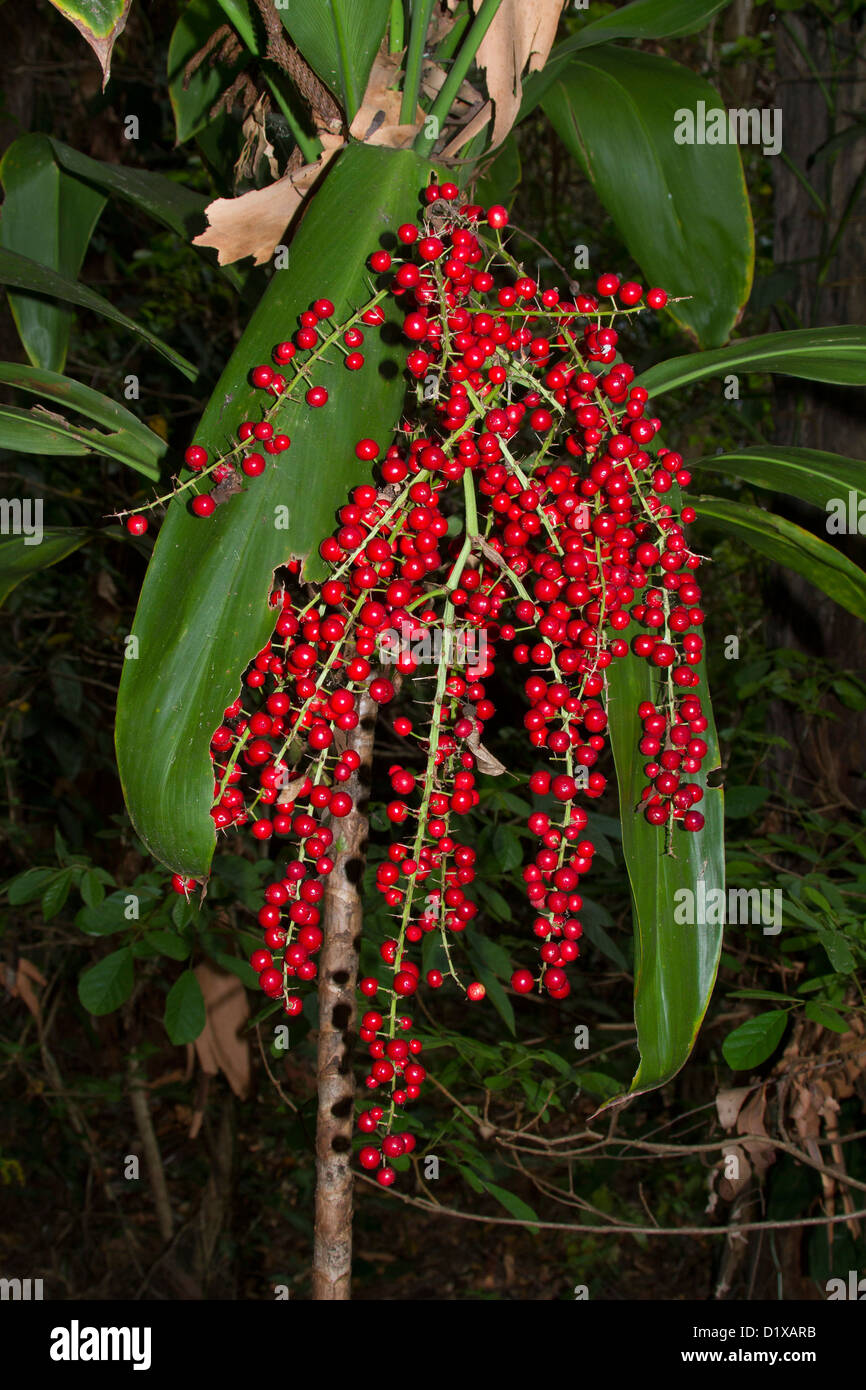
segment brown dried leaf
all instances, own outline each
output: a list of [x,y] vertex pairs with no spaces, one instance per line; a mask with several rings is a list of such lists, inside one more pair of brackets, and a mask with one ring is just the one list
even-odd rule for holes
[[441,153],[438,157],[444,160],[457,157],[461,149],[490,122],[493,112],[492,103],[488,101],[461,126],[458,132]]
[[[741,1109],[737,1118],[737,1134],[744,1135],[769,1136],[764,1122],[766,1106],[766,1094],[763,1087],[755,1092],[751,1099]],[[775,1151],[770,1144],[744,1141],[742,1146],[748,1155],[758,1177],[776,1161]]]
[[[498,146],[510,131],[518,112],[522,96],[521,74],[526,67],[535,72],[543,67],[553,43],[559,19],[566,0],[503,0],[478,50],[477,62],[486,69],[487,90],[495,106],[495,115],[492,148]],[[476,14],[483,0],[472,0]]]
[[719,1120],[723,1127],[728,1130],[732,1129],[747,1095],[751,1093],[752,1087],[739,1087],[720,1091],[716,1097],[716,1107]]
[[266,94],[261,94],[253,109],[244,120],[242,128],[244,143],[235,168],[235,183],[245,178],[253,178],[258,163],[262,158],[267,161],[272,179],[277,180],[279,176],[279,168],[274,149],[266,133],[266,117],[270,109],[270,102]]
[[225,265],[252,255],[257,266],[269,260],[308,192],[332,157],[343,144],[340,138],[325,133],[321,136],[324,149],[318,160],[284,177],[266,188],[254,190],[235,198],[219,198],[207,206],[208,228],[193,240],[193,244],[217,249],[219,264]]
[[21,999],[40,1027],[42,1020],[40,1004],[34,988],[34,983],[43,986],[47,983],[39,968],[23,958],[19,958],[16,972],[7,971],[5,980],[6,986],[13,997]]
[[483,773],[493,776],[500,776],[508,769],[478,741],[478,735],[468,737],[466,741],[474,755],[478,769]]
[[380,52],[374,61],[362,103],[351,124],[350,135],[370,145],[404,148],[410,145],[424,121],[424,113],[421,107],[416,107],[416,123],[400,123],[401,94],[393,85],[401,66],[400,56]]
[[251,1063],[249,1041],[240,1033],[249,1016],[246,991],[237,975],[221,971],[208,962],[204,962],[194,969],[206,1004],[206,1022],[203,1031],[195,1041],[195,1046],[203,1071],[211,1077],[223,1071],[235,1095],[243,1100],[249,1094],[251,1079]]
[[[752,1168],[743,1146],[732,1144],[726,1146],[723,1152],[723,1165],[718,1185],[719,1194],[725,1201],[732,1201],[736,1196],[746,1185],[751,1177]],[[731,1156],[737,1157],[739,1175],[736,1179],[725,1176],[724,1162]]]
[[276,799],[276,804],[281,807],[292,804],[300,794],[307,780],[306,773],[290,782],[280,791]]

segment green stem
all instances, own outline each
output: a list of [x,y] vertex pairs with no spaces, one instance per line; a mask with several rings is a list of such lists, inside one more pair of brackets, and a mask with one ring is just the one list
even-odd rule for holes
[[[441,128],[445,121],[459,89],[467,75],[480,45],[498,11],[502,0],[484,0],[470,28],[447,77],[430,111],[430,115],[435,121],[434,129]],[[425,134],[422,130],[416,138],[412,148],[423,157],[429,155],[438,136]]]
[[437,63],[444,65],[451,60],[470,22],[471,16],[469,8],[469,0],[467,0],[467,7],[465,11],[454,19],[453,26],[437,48],[435,55]]
[[393,55],[400,52],[404,48],[405,38],[405,29],[403,0],[391,0],[391,7],[389,25],[389,53]]
[[410,36],[406,60],[400,118],[401,124],[414,124],[417,110],[423,56],[427,32],[433,10],[433,0],[413,0]]

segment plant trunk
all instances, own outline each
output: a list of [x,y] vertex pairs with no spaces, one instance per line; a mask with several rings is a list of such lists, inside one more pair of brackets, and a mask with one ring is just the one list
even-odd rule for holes
[[332,822],[335,838],[335,866],[327,879],[323,902],[324,940],[320,957],[318,1055],[318,1102],[313,1291],[313,1300],[348,1300],[351,1286],[353,1183],[351,1163],[354,1114],[354,1082],[352,1066],[352,1037],[355,1019],[355,996],[362,922],[362,880],[369,828],[368,811],[376,711],[376,703],[365,693],[358,704],[359,724],[347,737],[347,746],[357,751],[362,763],[345,787],[355,803],[350,816]]

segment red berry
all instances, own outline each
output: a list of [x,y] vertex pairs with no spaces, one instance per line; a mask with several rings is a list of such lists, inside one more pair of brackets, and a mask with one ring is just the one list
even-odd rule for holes
[[200,517],[208,517],[214,512],[216,505],[213,498],[210,494],[200,494],[193,498],[191,508],[194,514]]
[[146,517],[138,513],[127,518],[125,525],[129,534],[137,537],[142,535],[147,531],[149,523]]

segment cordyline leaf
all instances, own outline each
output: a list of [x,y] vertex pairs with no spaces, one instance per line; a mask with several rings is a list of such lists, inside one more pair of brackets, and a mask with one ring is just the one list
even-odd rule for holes
[[701,343],[713,348],[727,339],[750,293],[754,258],[753,227],[739,150],[735,145],[699,146],[678,145],[673,138],[675,112],[700,100],[717,107],[721,100],[707,80],[667,58],[608,45],[575,54],[543,96],[544,110],[563,142],[583,167],[650,284],[662,286],[672,298],[667,311]]
[[866,461],[853,459],[824,451],[790,446],[760,445],[689,461],[689,469],[701,469],[740,479],[755,486],[791,496],[825,509],[836,498],[847,503],[850,492],[855,494],[855,511],[866,494]]
[[581,27],[577,34],[557,45],[550,54],[541,71],[531,74],[523,84],[523,100],[520,114],[521,120],[535,108],[552,82],[557,78],[576,52],[618,39],[653,39],[684,36],[702,29],[717,12],[729,4],[731,0],[634,0],[629,4],[624,5]]
[[854,324],[785,331],[736,340],[724,347],[667,359],[656,364],[641,375],[636,381],[654,397],[666,391],[738,368],[755,373],[779,373],[837,385],[866,385],[866,326]]
[[20,583],[31,575],[60,561],[84,544],[95,533],[89,530],[66,528],[45,528],[39,545],[28,545],[24,536],[0,540],[0,606],[5,601],[11,591]]
[[[5,196],[0,224],[0,244],[9,251],[18,252],[71,279],[76,280],[96,223],[106,202],[102,194],[59,168],[51,142],[45,135],[28,134],[15,141],[8,148],[0,165],[0,172]],[[65,362],[74,315],[69,308],[46,298],[25,293],[9,293],[10,306],[24,349],[34,366],[61,371]]]
[[693,1047],[715,983],[722,942],[722,926],[677,923],[674,918],[677,891],[688,888],[695,895],[701,882],[707,892],[724,889],[723,792],[707,787],[707,776],[720,767],[720,755],[703,663],[696,667],[702,682],[688,693],[698,695],[709,724],[703,735],[708,747],[703,770],[692,779],[705,789],[697,808],[705,817],[704,829],[696,833],[674,829],[671,854],[665,853],[665,831],[648,824],[639,807],[641,792],[646,783],[643,757],[637,747],[643,731],[637,711],[641,701],[658,699],[658,683],[664,678],[644,660],[630,652],[612,663],[607,674],[609,728],[619,790],[623,849],[632,892],[635,941],[634,1008],[640,1064],[628,1090],[608,1103],[613,1104],[662,1085],[681,1069]]
[[90,310],[124,327],[150,344],[190,380],[195,380],[198,374],[193,364],[158,337],[116,309],[111,302],[85,286],[24,255],[2,248],[0,252],[0,282],[12,288],[73,304]]
[[775,562],[794,570],[861,621],[866,621],[866,573],[834,546],[794,523],[771,512],[739,502],[709,497],[695,498],[699,520],[719,528]]
[[[487,90],[495,109],[491,149],[499,145],[511,130],[521,106],[522,94],[521,76],[526,66],[532,72],[542,69],[553,44],[559,19],[566,0],[503,0],[478,49],[475,61],[485,69]],[[473,0],[475,13],[481,8],[482,0]]]
[[[108,427],[109,433],[87,428],[41,406],[28,412],[0,405],[0,438],[5,446],[27,452],[64,453],[100,453],[121,461],[152,479],[159,478],[159,461],[168,448],[164,440],[123,406],[90,387],[58,373],[15,363],[0,363],[0,382],[56,402],[96,423]],[[10,435],[10,431],[18,433],[17,443]]]
[[[116,741],[121,780],[132,820],[152,854],[173,869],[200,879],[207,874],[214,846],[210,738],[229,702],[237,696],[242,671],[271,635],[275,614],[268,601],[275,570],[292,555],[307,557],[305,575],[315,581],[326,572],[316,553],[350,487],[370,477],[370,465],[361,465],[353,451],[358,438],[372,437],[385,447],[399,418],[406,387],[393,348],[376,332],[366,333],[364,370],[347,373],[338,354],[315,367],[315,378],[333,397],[325,408],[311,411],[303,401],[286,402],[276,421],[293,441],[289,451],[205,521],[191,516],[184,498],[171,503],[148,569],[133,629],[139,640],[139,659],[125,662],[118,702]],[[265,361],[302,309],[324,293],[335,303],[335,322],[341,322],[370,298],[367,258],[384,234],[416,216],[419,190],[429,181],[431,166],[409,151],[390,151],[353,144],[343,150],[312,201],[290,246],[289,267],[276,272],[207,407],[197,438],[214,458],[232,442],[241,421],[258,416],[262,399],[248,384],[250,367]],[[276,529],[280,509],[287,510],[287,529]]]
[[324,133],[321,140],[326,147],[318,160],[299,169],[263,189],[254,189],[236,198],[220,198],[209,204],[206,210],[209,224],[207,230],[194,238],[193,245],[217,249],[219,265],[224,265],[252,255],[257,266],[269,261],[308,192],[343,143],[340,139]]
[[390,0],[285,0],[277,11],[284,26],[306,61],[341,102],[347,118],[351,122],[361,105],[374,59],[386,29],[390,13]]
[[103,91],[109,79],[112,52],[116,40],[125,27],[131,5],[131,0],[49,0],[56,9],[74,24],[96,54],[103,72]]

